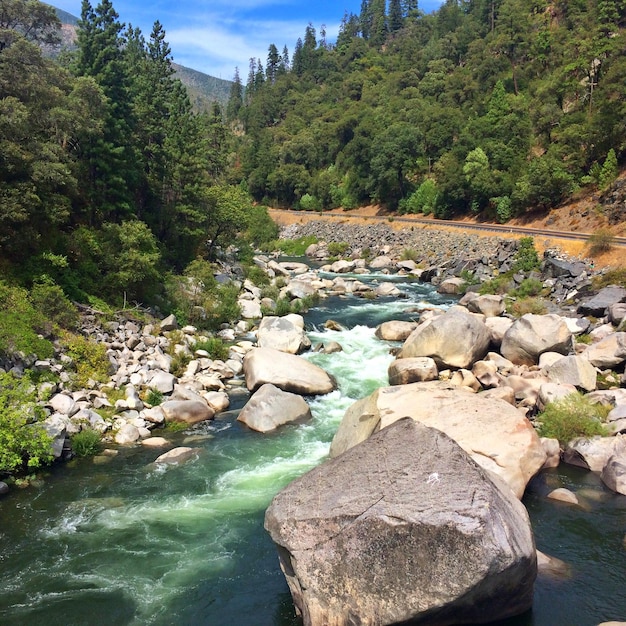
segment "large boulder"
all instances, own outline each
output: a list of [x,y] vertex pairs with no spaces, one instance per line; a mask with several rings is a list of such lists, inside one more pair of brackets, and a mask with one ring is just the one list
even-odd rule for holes
[[400,358],[423,357],[432,357],[439,368],[468,368],[476,361],[484,357],[489,347],[490,339],[490,334],[484,323],[472,314],[455,310],[435,317],[419,325],[406,340],[398,356]]
[[472,299],[468,302],[467,307],[470,312],[482,314],[486,317],[496,317],[502,315],[506,309],[503,296],[499,295],[485,294]]
[[610,334],[606,337],[598,342],[589,346],[581,355],[590,362],[595,367],[602,369],[611,369],[623,363],[626,359],[626,332],[616,332]]
[[394,320],[384,322],[377,327],[375,331],[375,336],[381,340],[392,341],[405,341],[418,325],[417,322]]
[[295,604],[306,626],[380,625],[409,622],[430,625],[483,622],[501,619],[524,612],[531,606],[537,556],[526,510],[503,485],[501,489],[453,440],[438,431],[405,418],[342,455],[318,467],[288,485],[273,500],[265,515],[265,527],[278,547],[279,559]]
[[291,354],[299,354],[312,345],[304,330],[304,321],[301,315],[294,314],[290,314],[282,317],[272,316],[265,316],[260,323],[257,333],[257,345],[260,347],[267,347]]
[[336,388],[336,382],[333,377],[316,365],[299,356],[281,352],[272,348],[255,348],[247,353],[243,361],[243,369],[247,388],[251,391],[255,391],[264,384],[271,383],[286,391],[306,395],[321,395],[329,393]]
[[539,357],[542,353],[550,351],[560,353],[564,355],[568,354],[572,346],[572,334],[564,320],[556,314],[541,315],[527,314],[514,322],[510,329],[504,335],[500,349],[501,355],[518,365],[533,365],[537,363]]
[[209,420],[214,418],[215,413],[204,400],[169,400],[160,405],[167,422],[178,422],[192,425],[199,422]]
[[511,488],[516,495],[521,498],[528,482],[544,464],[546,455],[535,429],[520,411],[505,401],[494,397],[484,398],[465,389],[434,381],[378,389],[371,395],[358,401],[348,408],[331,443],[330,456],[335,457],[400,419],[407,416],[428,426],[436,428],[454,439],[478,464],[500,476]]
[[388,377],[390,385],[402,385],[417,382],[436,380],[438,377],[438,370],[434,360],[429,357],[415,357],[409,358],[397,359],[390,364],[388,368]]
[[302,396],[290,392],[286,392],[271,384],[264,384],[254,394],[241,411],[237,420],[244,423],[253,430],[263,433],[274,430],[284,424],[306,420],[312,417],[310,408]]
[[608,310],[611,305],[622,302],[626,300],[626,289],[617,285],[612,285],[603,288],[594,296],[580,303],[578,310],[581,314],[597,317],[602,317],[606,315]]
[[575,355],[570,355],[559,359],[545,368],[545,372],[550,380],[556,383],[573,385],[585,391],[595,391],[597,383],[597,373],[595,368],[583,357]]

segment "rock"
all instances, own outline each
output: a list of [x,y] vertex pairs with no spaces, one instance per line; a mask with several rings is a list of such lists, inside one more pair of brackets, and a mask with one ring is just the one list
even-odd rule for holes
[[342,455],[318,467],[292,482],[274,498],[265,515],[265,527],[278,547],[280,562],[295,604],[306,626],[358,624],[364,626],[401,623],[444,624],[493,621],[524,612],[531,606],[536,563],[534,542],[526,510],[503,486],[502,490],[448,436],[405,418]]
[[223,391],[209,391],[203,394],[203,398],[214,412],[216,414],[220,413],[228,409],[230,402],[229,398],[227,393]]
[[547,498],[553,499],[559,501],[571,504],[579,504],[578,499],[574,493],[568,489],[564,488],[557,488],[548,493]]
[[591,363],[591,365],[600,369],[612,369],[618,366],[626,360],[626,332],[614,332],[598,342],[589,346],[581,355]]
[[241,317],[245,319],[258,319],[262,317],[262,313],[261,308],[260,301],[256,299],[247,299],[241,298],[238,300],[238,304],[241,310]]
[[155,461],[155,463],[168,464],[177,464],[182,463],[196,456],[198,452],[198,448],[186,447],[177,447],[159,456]]
[[415,357],[407,358],[397,359],[390,364],[388,368],[388,377],[390,385],[403,385],[417,382],[437,380],[438,374],[438,370],[434,360],[429,357]]
[[343,351],[343,347],[337,341],[333,341],[323,343],[318,351],[324,354],[329,354],[341,352]]
[[608,437],[595,436],[597,437],[587,438],[580,437],[573,440],[567,444],[563,454],[563,462],[597,472],[601,472],[609,460],[613,455],[616,448],[622,440],[622,436]]
[[52,452],[55,458],[60,458],[62,454],[67,433],[67,426],[69,422],[66,418],[62,418],[58,413],[43,420],[42,425],[47,434],[52,440]]
[[283,390],[304,395],[321,395],[329,393],[336,388],[336,381],[321,368],[301,357],[285,353],[269,348],[257,348],[247,353],[243,362],[244,374],[247,388],[251,391],[255,391],[265,383],[272,383]]
[[594,296],[580,303],[578,310],[581,314],[598,318],[606,315],[608,310],[611,305],[626,300],[626,289],[622,287],[612,285],[603,288]]
[[79,409],[72,397],[63,393],[58,393],[51,397],[47,404],[56,412],[70,417],[76,413]]
[[388,297],[390,296],[401,297],[405,294],[393,283],[389,282],[383,282],[376,286],[374,291],[375,295],[379,297]]
[[563,354],[555,352],[544,352],[539,356],[538,365],[541,371],[557,362],[559,360],[563,358]]
[[601,478],[605,485],[614,492],[626,495],[626,437],[616,437],[616,443],[614,447],[612,455],[607,462],[601,472]]
[[494,295],[489,294],[485,295],[481,295],[469,301],[467,307],[470,312],[482,314],[486,317],[497,317],[502,315],[506,311],[505,307],[504,298],[499,295]]
[[192,425],[199,422],[213,419],[215,413],[204,400],[170,400],[160,405],[167,422],[180,422]]
[[309,348],[311,344],[304,330],[304,321],[302,316],[291,314],[283,317],[271,316],[267,316],[262,319],[257,332],[257,343],[260,348],[270,348],[291,354],[298,354]]
[[175,315],[171,314],[161,321],[160,328],[161,332],[166,332],[178,329],[178,324]]
[[114,439],[117,444],[124,445],[134,443],[140,439],[140,434],[138,429],[133,425],[125,422],[115,434]]
[[570,332],[574,335],[579,335],[585,333],[589,330],[590,326],[590,321],[586,318],[572,318],[564,317],[563,319],[567,325]]
[[619,326],[626,318],[626,302],[612,303],[608,308],[608,313],[609,319],[614,326]]
[[302,280],[295,279],[290,281],[286,288],[286,292],[293,298],[303,298],[313,296],[318,290],[312,285],[310,281]]
[[500,382],[500,378],[497,373],[497,367],[494,362],[482,360],[473,364],[472,373],[483,388],[494,388],[499,386]]
[[562,384],[572,385],[580,389],[588,392],[596,389],[597,372],[590,362],[582,357],[573,355],[564,357],[545,368],[546,374],[551,381]]
[[450,311],[418,326],[406,340],[398,356],[399,358],[422,357],[432,357],[439,368],[467,368],[486,354],[490,343],[490,335],[484,323],[468,313],[462,313],[458,311]]
[[460,369],[455,371],[450,379],[450,383],[453,385],[463,387],[470,389],[474,392],[479,392],[482,388],[480,383],[471,371],[464,369]]
[[347,273],[351,272],[355,269],[356,265],[355,261],[339,260],[331,264],[330,271],[333,273]]
[[271,384],[263,384],[254,394],[241,411],[237,419],[253,430],[264,433],[274,430],[284,424],[307,420],[312,418],[310,408],[304,399],[299,395],[284,391]]
[[156,406],[151,408],[142,410],[142,417],[148,422],[159,425],[165,423],[165,416],[161,407],[160,406]]
[[385,255],[381,255],[376,257],[369,262],[369,267],[374,270],[381,269],[390,268],[394,263],[390,257]]
[[413,322],[392,320],[383,323],[378,326],[375,331],[375,336],[381,340],[390,341],[405,341],[411,333],[418,326],[418,322]]
[[544,383],[539,387],[538,406],[542,411],[549,404],[556,401],[561,400],[572,394],[576,393],[576,386],[569,384],[562,384],[551,382]]
[[6,495],[10,490],[8,484],[3,481],[0,481],[0,496]]
[[438,293],[445,294],[460,294],[464,293],[466,286],[466,282],[464,279],[457,277],[450,277],[441,282],[437,289]]
[[532,365],[536,364],[541,353],[549,351],[558,352],[565,355],[569,352],[572,345],[572,335],[567,326],[560,316],[553,314],[541,315],[527,314],[515,321],[511,327],[504,335],[501,346],[500,351],[503,356],[515,364],[522,365]]
[[330,456],[335,457],[403,417],[408,417],[444,432],[455,440],[480,465],[498,475],[507,482],[516,495],[521,498],[527,483],[543,465],[546,456],[536,432],[531,424],[519,411],[503,400],[478,394],[437,381],[377,389],[372,395],[358,401],[348,408],[331,443]]
[[563,580],[571,577],[571,567],[566,563],[558,558],[547,555],[538,550],[537,551],[537,562],[538,572],[540,576],[547,576],[553,579]]
[[545,469],[558,467],[560,463],[560,445],[558,439],[543,437],[540,440],[543,448],[546,453],[547,457],[541,469]]
[[503,387],[499,387],[485,390],[486,391],[481,392],[481,397],[486,398],[484,399],[495,398],[505,401],[512,406],[515,406],[515,395],[513,389],[504,385]]
[[168,372],[161,370],[156,370],[150,381],[148,386],[164,394],[169,394],[172,392],[177,381],[176,377]]
[[498,348],[500,347],[504,336],[513,324],[513,320],[506,317],[487,317],[485,320],[485,324],[490,334],[491,342],[494,346]]
[[152,448],[157,447],[166,447],[172,445],[171,442],[162,437],[152,436],[147,438],[146,438],[141,441],[141,445]]

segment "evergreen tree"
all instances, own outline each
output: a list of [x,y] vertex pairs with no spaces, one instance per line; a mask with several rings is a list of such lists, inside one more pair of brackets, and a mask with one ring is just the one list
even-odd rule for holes
[[268,83],[273,84],[275,81],[278,74],[281,60],[277,47],[272,42],[268,49],[268,56],[266,66],[266,78]]
[[402,27],[403,23],[403,16],[402,11],[401,0],[390,0],[389,7],[389,29],[390,33],[394,33],[398,31]]
[[0,5],[0,52],[10,45],[15,41],[21,38],[46,46],[56,46],[60,44],[60,33],[61,24],[54,8],[37,0],[1,0]]
[[387,34],[387,21],[385,11],[386,5],[385,0],[370,0],[371,28],[370,37],[370,41],[374,46],[379,47],[384,44]]
[[288,49],[286,45],[284,45],[281,57],[279,69],[280,73],[287,73],[290,69],[290,58]]
[[227,119],[231,122],[238,118],[241,109],[243,105],[243,87],[237,66],[236,67],[231,87],[226,113]]
[[367,41],[370,37],[372,29],[372,25],[373,19],[371,7],[371,0],[362,0],[361,5],[359,18],[361,35]]

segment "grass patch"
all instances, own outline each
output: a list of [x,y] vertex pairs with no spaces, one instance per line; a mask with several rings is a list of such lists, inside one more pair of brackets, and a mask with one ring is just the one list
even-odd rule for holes
[[611,232],[611,231],[605,228],[599,229],[590,236],[587,242],[590,255],[595,255],[605,253],[611,250],[615,243],[615,237]]
[[543,412],[537,416],[536,420],[539,424],[538,429],[539,435],[543,437],[556,438],[563,446],[577,437],[591,437],[597,435],[604,436],[608,434],[603,423],[610,409],[599,404],[594,404],[579,393],[574,393],[562,399],[549,404]]
[[212,359],[226,361],[229,354],[229,349],[219,337],[211,337],[197,341],[193,347],[194,350],[203,350],[207,352]]
[[526,314],[542,315],[547,313],[547,307],[543,298],[531,297],[514,300],[507,308],[508,312],[515,317],[519,318]]
[[626,267],[624,268],[618,268],[609,270],[602,274],[594,277],[592,281],[593,286],[596,290],[611,285],[616,285],[626,287]]
[[262,247],[263,250],[268,252],[276,250],[281,252],[287,256],[292,256],[296,257],[305,255],[306,249],[311,245],[318,242],[318,238],[312,235],[310,235],[293,240],[289,239],[280,239],[274,240]]
[[70,438],[72,449],[75,455],[79,457],[83,457],[92,456],[100,452],[102,447],[101,436],[99,432],[90,428],[86,428],[71,436]]

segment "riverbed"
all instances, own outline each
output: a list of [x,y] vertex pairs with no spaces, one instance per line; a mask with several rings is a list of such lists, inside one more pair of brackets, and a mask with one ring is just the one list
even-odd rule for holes
[[[174,444],[197,447],[197,458],[182,465],[166,468],[153,465],[158,452],[140,447],[120,448],[118,455],[101,464],[85,458],[54,468],[32,487],[12,494],[0,502],[0,625],[33,626],[110,624],[298,626],[298,620],[272,543],[263,528],[264,511],[274,494],[289,482],[325,459],[331,440],[347,406],[387,383],[386,373],[394,345],[374,338],[374,327],[387,319],[415,319],[423,308],[448,306],[453,300],[437,295],[430,286],[397,278],[405,298],[364,300],[348,297],[327,299],[305,316],[311,342],[338,341],[344,352],[328,355],[309,353],[307,357],[337,377],[340,389],[326,396],[310,399],[313,418],[308,424],[286,426],[271,434],[254,433],[236,421],[237,411],[246,402],[246,394],[233,395],[231,409],[212,421],[170,436]],[[595,474],[562,465],[534,480],[524,500],[532,520],[538,548],[567,562],[570,574],[556,579],[542,578],[537,580],[534,607],[527,615],[501,623],[510,626],[588,626],[612,619],[626,619],[626,559],[624,537],[626,530],[626,498],[607,491]],[[576,492],[582,505],[572,506],[545,499],[548,490],[562,485]],[[346,330],[332,332],[323,327],[328,318],[339,322]],[[380,281],[389,277],[371,275],[367,280]]]

